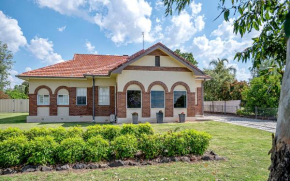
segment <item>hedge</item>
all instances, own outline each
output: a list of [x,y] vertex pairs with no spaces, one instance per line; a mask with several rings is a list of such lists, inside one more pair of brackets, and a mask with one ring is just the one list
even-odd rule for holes
[[154,134],[153,130],[150,124],[142,124],[138,125],[126,124],[121,127],[112,125],[99,125],[89,126],[87,130],[83,131],[80,127],[73,127],[65,130],[63,127],[55,128],[34,128],[28,131],[22,131],[17,128],[10,128],[0,131],[0,167],[4,168],[17,165],[28,164],[38,165],[49,164],[84,162],[97,162],[106,160],[134,158],[138,152],[139,157],[146,159],[152,159],[161,156],[176,156],[190,154],[202,155],[208,147],[211,136],[204,132],[200,132],[193,130],[186,130],[178,132],[169,131],[163,134]]

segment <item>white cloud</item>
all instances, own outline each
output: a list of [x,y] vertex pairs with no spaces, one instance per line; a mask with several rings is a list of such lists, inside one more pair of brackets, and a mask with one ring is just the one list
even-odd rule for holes
[[25,69],[25,73],[26,72],[33,70],[29,67],[26,67]]
[[8,81],[10,81],[10,86],[6,87],[9,88],[14,88],[15,85],[18,85],[22,83],[24,81],[14,76],[19,74],[18,73],[16,70],[10,70],[9,73],[10,75],[8,77]]
[[53,64],[58,63],[63,61],[62,56],[54,52],[53,47],[53,42],[43,38],[36,37],[30,41],[30,45],[28,45],[28,48],[31,53],[37,58],[41,60],[45,63],[49,64]]
[[99,52],[95,51],[95,46],[92,45],[91,42],[90,42],[87,40],[85,45],[87,49],[90,53],[96,54]]
[[12,51],[14,53],[18,51],[19,49],[19,47],[24,46],[27,44],[27,40],[26,39],[23,35],[23,33],[21,30],[21,29],[18,24],[18,21],[7,16],[1,11],[0,12],[0,39],[3,43],[7,43],[8,47],[8,49]]
[[156,23],[160,23],[162,21],[158,18],[156,18]]
[[155,4],[155,8],[156,10],[160,10],[160,8],[164,7],[164,3],[160,0],[157,0]]
[[193,0],[192,3],[189,5],[192,11],[192,14],[195,15],[200,13],[202,8],[202,4],[200,3],[196,4]]
[[66,26],[63,26],[56,29],[59,31],[62,32],[66,29]]

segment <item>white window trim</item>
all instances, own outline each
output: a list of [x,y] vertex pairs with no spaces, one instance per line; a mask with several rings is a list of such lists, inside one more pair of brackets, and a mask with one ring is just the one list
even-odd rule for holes
[[[38,94],[37,97],[37,105],[50,105],[50,95],[42,94]],[[43,96],[43,100],[44,98],[44,96],[48,96],[48,103],[47,104],[43,103],[40,103],[40,101],[39,96]]]
[[[110,106],[110,101],[111,103],[110,99],[110,95],[111,91],[110,93],[110,87],[109,86],[105,87],[106,86],[102,87],[99,87],[98,90],[98,105],[101,106]],[[108,88],[109,92],[108,97],[108,104],[100,104],[99,99],[100,101],[100,93],[99,95],[100,91],[99,93],[100,88]]]
[[[87,87],[77,87],[76,90],[76,105],[81,106],[86,106],[87,104],[87,96],[88,92],[87,91]],[[86,104],[79,104],[77,103],[77,99],[78,95],[77,94],[77,90],[78,88],[82,88],[86,89]]]
[[[127,90],[126,93],[126,108],[129,109],[142,109],[143,98],[142,95],[142,90]],[[140,91],[141,93],[141,107],[139,108],[129,108],[128,105],[127,97],[128,91]]]
[[[69,105],[69,95],[67,94],[58,94],[57,96],[57,105]],[[59,96],[58,98],[59,95],[63,95],[64,97],[64,95],[68,96],[68,103],[66,104],[60,104],[59,101]]]
[[[154,109],[156,108],[154,108],[152,106],[151,97],[152,99],[151,94],[151,92],[154,91],[164,92],[164,97],[163,95],[164,103],[164,107],[161,107],[160,110],[161,108],[165,108],[165,91],[163,90],[151,90],[150,93],[150,108]],[[159,106],[158,108],[155,109],[158,109],[159,109]]]
[[[187,90],[174,90],[173,93],[173,108],[176,109],[187,109],[188,99],[188,97]],[[176,92],[177,91],[181,91],[186,92],[186,103],[185,107],[182,108],[178,108],[174,107],[174,92]]]

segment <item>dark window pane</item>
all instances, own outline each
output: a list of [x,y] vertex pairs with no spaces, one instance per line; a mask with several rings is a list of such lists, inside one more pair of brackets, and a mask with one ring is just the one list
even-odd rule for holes
[[186,108],[186,91],[174,91],[174,108]]
[[141,108],[141,91],[136,91],[128,90],[127,93],[127,107],[130,108]]
[[160,56],[155,56],[155,66],[160,67]]
[[77,105],[86,105],[86,96],[78,96],[77,99]]
[[151,108],[164,108],[164,91],[151,91]]

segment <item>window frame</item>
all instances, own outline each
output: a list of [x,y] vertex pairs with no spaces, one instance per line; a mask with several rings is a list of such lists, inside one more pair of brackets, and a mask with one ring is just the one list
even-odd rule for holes
[[[101,106],[110,106],[111,103],[110,98],[110,92],[111,94],[110,88],[108,85],[107,87],[105,86],[101,87],[98,87],[98,105]],[[108,104],[100,104],[100,88],[108,88]]]
[[[150,93],[150,108],[159,108],[162,109],[160,108],[165,108],[165,91],[163,90],[151,90]],[[152,107],[152,96],[151,95],[152,91],[161,92],[163,92],[163,107]]]
[[[76,90],[76,105],[79,106],[86,106],[87,104],[87,87],[77,87]],[[77,91],[78,93],[77,89],[85,89],[86,91],[86,104],[78,104],[78,99],[77,101],[78,96]],[[80,96],[78,97],[82,97],[84,96]]]
[[161,63],[160,58],[161,60],[160,56],[155,56],[155,67],[160,67],[161,65],[161,64],[160,61]]
[[[57,105],[69,105],[69,94],[57,94]],[[66,100],[68,100],[67,104],[60,104],[59,101],[59,97],[60,95],[64,96],[68,96],[68,99]]]
[[[173,93],[173,108],[176,109],[186,109],[187,107],[188,102],[187,104],[188,101],[186,100],[188,99],[187,96],[188,98],[187,94],[187,90],[174,90]],[[185,103],[185,107],[175,107],[175,101],[174,92],[185,92],[186,97],[185,101],[187,101]]]
[[[37,105],[50,105],[50,95],[46,94],[37,94]],[[44,100],[44,96],[48,96],[48,103],[46,104]],[[43,96],[43,103],[40,103],[40,99],[39,96]]]
[[[140,109],[141,108],[142,110],[142,103],[143,99],[142,94],[142,90],[127,90],[126,93],[126,108],[131,109]],[[128,107],[128,91],[140,91],[140,98],[141,96],[140,103],[140,108],[132,108]]]

